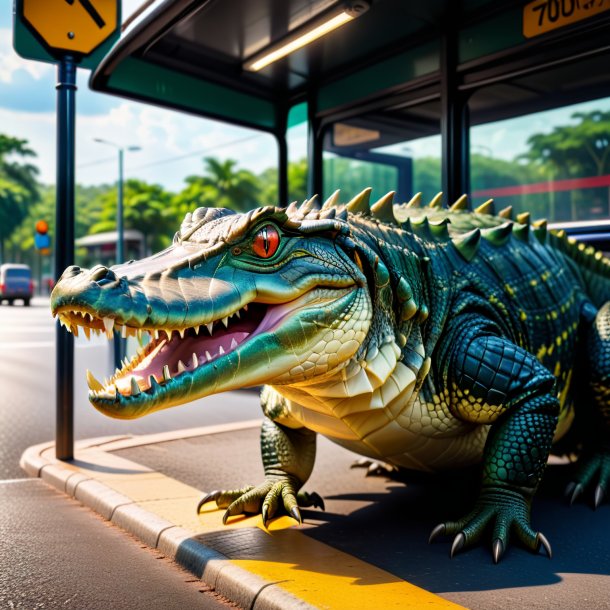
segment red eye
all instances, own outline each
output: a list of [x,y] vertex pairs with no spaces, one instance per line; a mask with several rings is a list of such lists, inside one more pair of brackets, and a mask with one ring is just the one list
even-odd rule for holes
[[279,246],[280,238],[278,232],[274,226],[270,225],[265,225],[255,236],[252,245],[252,249],[254,253],[262,258],[269,258],[276,252]]

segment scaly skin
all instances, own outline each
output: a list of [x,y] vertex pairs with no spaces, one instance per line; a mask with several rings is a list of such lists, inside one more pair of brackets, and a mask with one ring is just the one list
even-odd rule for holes
[[[455,535],[450,554],[478,542],[489,524],[494,562],[500,559],[512,535],[533,552],[550,544],[530,524],[530,508],[553,444],[570,428],[575,412],[594,411],[598,431],[569,490],[574,500],[587,485],[596,484],[595,501],[599,505],[610,483],[610,304],[610,263],[601,254],[568,241],[563,234],[547,236],[544,222],[531,226],[523,214],[513,223],[507,210],[494,217],[489,203],[469,213],[462,198],[446,211],[437,197],[424,209],[417,196],[407,205],[393,206],[391,193],[369,207],[369,188],[343,206],[335,193],[321,208],[314,199],[284,208],[265,207],[240,215],[224,209],[201,208],[186,217],[171,247],[152,257],[111,268],[67,268],[52,294],[52,310],[70,331],[150,333],[151,342],[108,381],[101,383],[88,373],[91,403],[101,412],[116,418],[135,418],[221,391],[264,384],[261,442],[265,482],[237,490],[220,490],[204,496],[197,509],[210,500],[226,510],[224,520],[244,512],[260,512],[265,523],[283,510],[300,521],[299,506],[324,506],[319,495],[302,491],[314,465],[316,432],[369,458],[401,467],[431,472],[482,462],[481,490],[472,511],[461,520],[439,524],[430,536]],[[590,353],[586,374],[575,365]],[[575,397],[591,395],[584,407]]]

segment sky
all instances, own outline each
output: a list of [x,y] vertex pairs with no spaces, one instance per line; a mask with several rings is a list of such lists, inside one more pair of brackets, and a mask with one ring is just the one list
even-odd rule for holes
[[[90,91],[87,84],[90,72],[79,68],[77,76],[76,117],[76,181],[88,185],[116,182],[118,170],[117,151],[110,146],[94,142],[94,138],[102,138],[123,147],[140,146],[141,151],[125,153],[125,176],[160,184],[174,192],[183,188],[185,176],[202,173],[204,156],[236,159],[239,167],[258,172],[277,165],[277,149],[274,138],[267,134],[127,100],[117,97]],[[0,132],[27,140],[38,156],[34,162],[40,170],[39,178],[42,183],[51,184],[55,182],[55,138],[56,66],[23,59],[14,52],[12,45],[12,0],[0,0]],[[142,0],[123,0],[123,17],[129,16]]]
[[[117,153],[112,147],[94,142],[94,138],[102,138],[124,147],[139,146],[141,150],[125,154],[125,175],[160,184],[169,190],[178,191],[183,187],[185,176],[202,173],[204,156],[236,159],[239,167],[258,172],[277,165],[277,146],[272,136],[259,132],[90,91],[87,84],[89,71],[78,69],[76,145],[76,178],[79,183],[87,185],[115,182],[117,175]],[[35,162],[40,170],[40,181],[49,185],[55,181],[55,65],[22,59],[13,51],[11,0],[0,0],[0,132],[27,140],[38,156]],[[471,147],[474,152],[508,160],[527,150],[527,139],[533,133],[549,132],[556,125],[569,123],[571,114],[577,110],[610,109],[610,98],[471,128]],[[431,156],[440,157],[440,135],[383,148],[385,152],[415,157]],[[289,157],[293,160],[304,157],[306,149],[306,129],[297,127],[290,140]],[[123,0],[123,16],[129,16],[142,0]]]

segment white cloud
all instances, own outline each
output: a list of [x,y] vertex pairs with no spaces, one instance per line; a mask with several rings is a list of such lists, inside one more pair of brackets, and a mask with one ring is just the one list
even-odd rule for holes
[[45,63],[23,59],[14,52],[12,40],[12,30],[7,28],[0,28],[0,83],[9,84],[14,82],[17,71],[24,71],[36,80],[40,80],[51,72],[53,72],[53,67]]

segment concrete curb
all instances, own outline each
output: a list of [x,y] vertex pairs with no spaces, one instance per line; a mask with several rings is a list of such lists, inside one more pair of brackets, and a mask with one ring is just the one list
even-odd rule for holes
[[[100,481],[79,472],[72,465],[57,460],[54,456],[54,443],[46,443],[28,448],[21,457],[20,465],[29,476],[41,478],[50,485],[92,509],[109,521],[135,536],[145,544],[177,562],[219,593],[245,609],[254,610],[286,610],[293,609],[306,610],[314,607],[283,589],[273,582],[268,581],[234,564],[225,556],[197,540],[195,534],[142,508],[136,501],[112,489]],[[106,437],[79,442],[77,447],[84,449],[101,449],[103,445],[125,442],[125,437]]]

